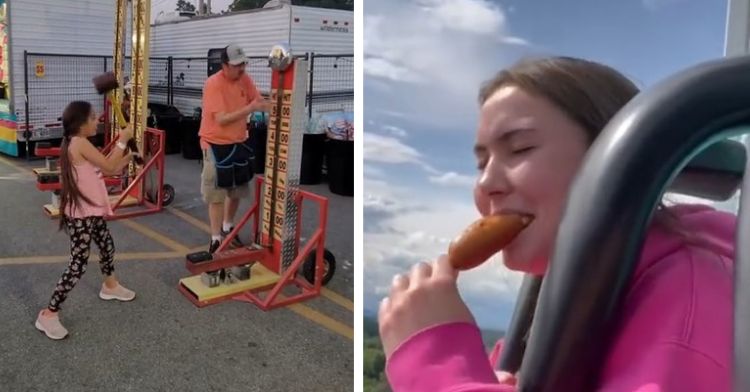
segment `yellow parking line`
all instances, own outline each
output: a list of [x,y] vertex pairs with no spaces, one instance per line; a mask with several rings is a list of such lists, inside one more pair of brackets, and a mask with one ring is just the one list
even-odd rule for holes
[[187,222],[209,234],[212,232],[209,225],[197,218],[196,218],[189,214],[179,210],[173,207],[165,207],[169,212],[181,218]]
[[[181,253],[180,256],[184,256],[186,253],[190,253],[190,248],[176,241],[145,226],[131,220],[120,220],[123,224],[165,246],[175,252]],[[0,157],[0,161],[22,173],[27,174],[34,175],[33,171],[29,169],[20,166],[3,157]],[[38,261],[41,262],[54,262],[59,261],[59,256],[44,256],[48,258],[46,259],[42,256],[41,260],[52,260],[50,261]]]
[[[348,326],[321,313],[316,311],[309,307],[298,303],[285,306],[290,310],[320,325],[329,330],[347,338],[353,341],[353,328]],[[278,298],[283,299],[283,295],[279,295]]]
[[176,252],[181,253],[183,256],[191,250],[186,246],[156,231],[138,223],[128,219],[120,220],[120,222],[132,229],[154,240]]
[[[34,256],[14,257],[0,258],[0,265],[19,265],[38,264],[55,263],[68,262],[71,256],[67,255],[61,255],[59,256]],[[170,259],[183,257],[185,255],[175,252],[136,252],[130,253],[115,254],[115,261],[138,260],[149,260]]]
[[347,298],[335,292],[324,287],[321,287],[321,295],[327,298],[333,302],[353,312],[353,302]]
[[[172,252],[127,253],[114,256],[119,260],[169,259],[182,257],[186,254],[194,251],[203,250],[203,247],[191,249],[180,243],[143,225],[128,219],[119,220],[128,227],[148,237],[173,250]],[[320,325],[329,330],[347,338],[353,341],[353,328],[300,303],[285,306],[290,310]],[[0,265],[53,263],[69,261],[69,255],[63,256],[40,256],[22,257],[0,258]],[[210,233],[210,227],[202,221],[174,208],[166,208],[175,215],[206,232]],[[351,301],[327,289],[322,289],[322,295],[345,308],[353,310]],[[21,172],[33,175],[33,171],[22,167],[0,156],[0,161]],[[279,295],[280,299],[284,296]]]
[[[211,232],[209,225],[202,221],[184,212],[172,207],[167,207],[167,210],[191,224],[207,233]],[[353,302],[349,300],[349,299],[326,288],[322,288],[321,295],[322,295],[331,301],[348,310],[353,312]],[[201,248],[200,248],[192,251],[206,250]]]
[[29,174],[34,175],[33,171],[30,169],[25,168],[3,157],[0,157],[0,162],[1,162],[15,169],[16,170],[25,174]]
[[[331,331],[347,338],[353,341],[353,328],[348,326],[309,307],[300,303],[287,305],[286,308],[307,319],[314,322]],[[38,256],[18,257],[0,258],[0,265],[21,265],[54,263],[61,263],[69,261],[70,256],[66,255],[58,256]],[[130,253],[116,254],[115,258],[119,261],[134,260],[143,260],[173,259],[184,257],[185,252],[154,252]],[[326,297],[341,297],[327,289],[322,289],[328,292]],[[344,301],[338,300],[331,300],[345,307],[347,306],[340,302],[349,301],[342,297]],[[203,248],[196,248],[187,250],[191,251],[203,250]],[[279,295],[279,299],[283,299],[284,295]],[[129,222],[124,219],[123,222]],[[137,230],[144,228],[140,227]]]
[[[156,241],[174,251],[182,253],[182,255],[189,253],[190,248],[176,241],[145,226],[131,220],[120,220],[125,225]],[[14,163],[7,159],[0,157],[0,161],[17,170],[26,174],[34,175],[32,170],[22,167]]]
[[189,253],[193,253],[202,251],[206,251],[207,250],[207,246],[203,245],[201,246],[197,246],[190,249],[189,248]]

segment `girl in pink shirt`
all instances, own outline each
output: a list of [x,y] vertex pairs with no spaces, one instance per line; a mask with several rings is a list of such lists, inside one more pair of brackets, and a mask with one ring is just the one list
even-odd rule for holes
[[109,175],[121,173],[134,156],[131,152],[125,153],[127,141],[134,135],[129,127],[120,131],[118,142],[110,155],[105,157],[87,138],[96,135],[98,119],[90,103],[81,101],[71,102],[65,109],[62,118],[64,132],[60,158],[60,175],[62,186],[60,197],[60,230],[65,229],[71,240],[71,261],[57,284],[47,308],[41,310],[35,323],[36,328],[45,333],[50,339],[61,340],[69,334],[60,322],[58,313],[62,303],[84,273],[89,256],[91,240],[95,242],[100,250],[100,260],[101,270],[105,278],[99,295],[101,299],[127,301],[134,299],[135,293],[121,286],[113,274],[114,244],[105,220],[106,216],[113,215],[102,173]]
[[[480,94],[481,109],[475,151],[479,174],[474,193],[475,203],[482,216],[512,211],[534,215],[532,222],[502,253],[507,268],[540,276],[546,273],[567,193],[588,148],[608,122],[639,90],[628,79],[609,67],[584,60],[558,57],[525,61],[503,71],[483,87]],[[661,204],[650,227],[636,270],[625,294],[618,327],[595,381],[597,391],[622,392],[731,391],[732,297],[735,216],[704,206],[682,205],[667,207]],[[436,262],[414,265],[410,274],[395,276],[389,296],[382,301],[379,311],[380,333],[387,360],[386,374],[394,392],[445,391],[515,391],[516,375],[493,371],[502,350],[502,341],[497,344],[488,362],[478,327],[456,288],[457,273],[442,255]]]

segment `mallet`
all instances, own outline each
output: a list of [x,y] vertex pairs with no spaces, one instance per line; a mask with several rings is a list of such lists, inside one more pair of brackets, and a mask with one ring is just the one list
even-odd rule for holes
[[[108,94],[114,111],[118,121],[121,124],[126,124],[126,121],[122,112],[119,102],[115,100],[115,97],[113,93],[119,87],[119,83],[113,72],[107,72],[93,78],[92,81],[97,91],[101,95]],[[138,149],[134,139],[130,139],[127,143],[127,147],[136,154],[138,153]],[[135,160],[138,165],[143,165],[144,161],[141,157],[136,155]]]

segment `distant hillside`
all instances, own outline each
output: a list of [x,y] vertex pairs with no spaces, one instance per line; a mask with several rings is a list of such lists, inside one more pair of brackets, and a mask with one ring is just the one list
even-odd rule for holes
[[364,335],[366,337],[374,336],[375,337],[379,336],[378,322],[376,318],[372,317],[365,316],[363,321]]
[[365,308],[363,312],[365,318],[373,318],[377,319],[377,311],[375,310]]
[[[382,344],[379,338],[378,325],[376,317],[371,317],[365,316],[363,320],[364,338],[363,366],[364,376],[364,392],[390,392],[388,385],[383,373],[385,365],[385,358],[382,349]],[[481,331],[483,342],[488,352],[493,348],[497,340],[504,337],[505,332],[501,330],[496,330],[486,329]]]
[[501,330],[483,329],[481,331],[482,337],[485,347],[490,350],[495,347],[496,342],[504,337],[505,331]]
[[[505,331],[501,330],[487,329],[482,329],[481,331],[484,344],[489,349],[493,348],[496,342],[505,336]],[[365,338],[370,337],[379,337],[377,318],[365,316],[363,321],[364,335]]]

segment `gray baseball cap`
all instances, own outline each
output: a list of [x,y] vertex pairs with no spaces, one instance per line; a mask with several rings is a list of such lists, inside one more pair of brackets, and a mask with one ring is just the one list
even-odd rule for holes
[[226,63],[233,65],[238,65],[243,63],[247,63],[248,59],[244,51],[239,45],[232,44],[226,47]]

